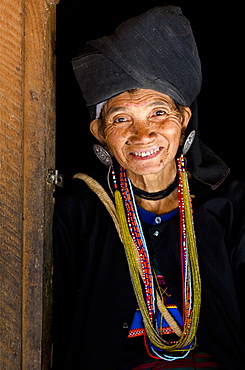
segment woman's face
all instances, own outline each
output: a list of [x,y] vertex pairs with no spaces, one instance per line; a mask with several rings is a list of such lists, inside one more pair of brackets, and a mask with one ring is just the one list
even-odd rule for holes
[[98,125],[98,120],[91,122],[91,131],[107,148],[113,157],[114,156],[120,165],[136,175],[143,175],[154,174],[175,163],[175,158],[182,136],[188,123],[191,113],[187,107],[180,113],[177,109],[172,99],[166,95],[153,90],[137,89],[138,90],[127,91],[107,101],[103,108],[104,131],[101,135]]

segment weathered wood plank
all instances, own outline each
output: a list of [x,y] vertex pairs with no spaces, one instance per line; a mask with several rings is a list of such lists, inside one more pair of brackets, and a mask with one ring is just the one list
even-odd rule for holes
[[[42,335],[42,369],[45,370],[50,369],[52,358],[51,359],[52,345],[52,333],[51,329],[52,325],[53,302],[52,287],[53,263],[52,244],[52,235],[53,213],[54,201],[53,194],[54,188],[51,186],[46,184],[44,191],[44,205],[45,209],[44,228],[43,259],[43,283],[42,287],[43,301],[43,311],[42,320],[43,324]],[[56,7],[53,6],[54,2],[52,2],[48,19],[46,25],[46,34],[50,36],[49,41],[46,46],[46,60],[48,64],[48,70],[47,74],[49,77],[46,86],[45,102],[46,110],[45,114],[46,120],[45,141],[45,169],[46,171],[51,168],[55,168],[56,160],[55,156],[56,152],[56,92],[54,87],[56,86],[56,37],[55,33],[56,29]],[[54,4],[58,4],[59,0],[56,0]]]
[[[22,369],[47,368],[50,357],[50,336],[49,326],[51,294],[50,288],[51,274],[51,242],[52,188],[46,185],[46,173],[48,168],[54,168],[55,164],[55,81],[54,54],[55,8],[53,4],[49,4],[43,1],[35,2],[31,0],[25,0],[25,58],[24,105],[24,178],[23,183],[24,203],[23,212],[24,216],[23,229],[23,290],[22,321]],[[44,356],[42,361],[42,352]]]
[[13,370],[18,369],[49,369],[51,358],[51,334],[50,330],[52,301],[52,264],[51,233],[53,202],[52,195],[53,187],[46,184],[46,172],[48,168],[54,168],[55,162],[55,16],[55,4],[59,1],[45,0],[1,0],[0,5],[0,148],[0,214],[2,281],[0,288],[1,300],[1,326],[0,330],[1,350],[0,357],[1,369]]
[[21,290],[22,268],[22,252],[21,248],[22,232],[22,139],[22,122],[23,108],[22,79],[23,75],[22,60],[22,4],[20,0],[6,1],[2,0],[0,4],[0,158],[0,220],[1,242],[1,272],[2,276],[1,287],[1,335],[0,339],[1,345],[1,369],[19,369],[21,365]]

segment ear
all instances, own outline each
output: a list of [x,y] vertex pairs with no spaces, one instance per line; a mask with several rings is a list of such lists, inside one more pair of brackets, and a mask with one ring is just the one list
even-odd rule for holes
[[190,119],[192,115],[191,109],[188,107],[183,106],[182,109],[182,127],[183,131],[185,131],[189,122]]
[[101,125],[101,121],[98,119],[94,119],[90,124],[90,131],[97,140],[99,140],[102,145],[105,145],[106,143],[103,133],[103,131]]
[[180,145],[183,145],[185,140],[185,132],[188,125],[190,119],[192,115],[192,113],[189,107],[185,107],[183,106],[181,107],[182,123],[181,121],[182,127],[181,131],[182,133],[180,141]]

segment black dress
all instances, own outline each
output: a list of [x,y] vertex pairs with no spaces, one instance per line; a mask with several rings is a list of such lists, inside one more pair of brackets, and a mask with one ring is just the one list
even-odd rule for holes
[[[98,196],[91,191],[83,181],[74,179],[71,188],[56,195],[56,202],[54,220],[54,369],[61,369],[117,370],[129,357],[128,370],[139,364],[150,360],[145,353],[143,343],[139,340],[129,343],[128,333],[137,305],[129,275],[125,253],[112,220]],[[202,299],[200,319],[197,335],[197,340],[202,349],[215,357],[225,370],[244,370],[245,359],[244,328],[245,298],[245,184],[228,178],[215,190],[195,180],[191,181],[191,194],[196,195],[193,200],[194,218],[202,286]],[[161,270],[178,307],[181,307],[181,282],[179,270],[179,217],[177,215],[165,223],[155,226],[143,223],[143,228],[147,242],[153,250]]]

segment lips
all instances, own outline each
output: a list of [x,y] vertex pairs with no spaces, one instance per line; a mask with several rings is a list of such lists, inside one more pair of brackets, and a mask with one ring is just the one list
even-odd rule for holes
[[154,148],[147,151],[134,152],[130,153],[130,154],[135,156],[144,158],[147,157],[151,156],[155,154],[161,150],[162,148],[160,147],[156,147],[158,148]]

